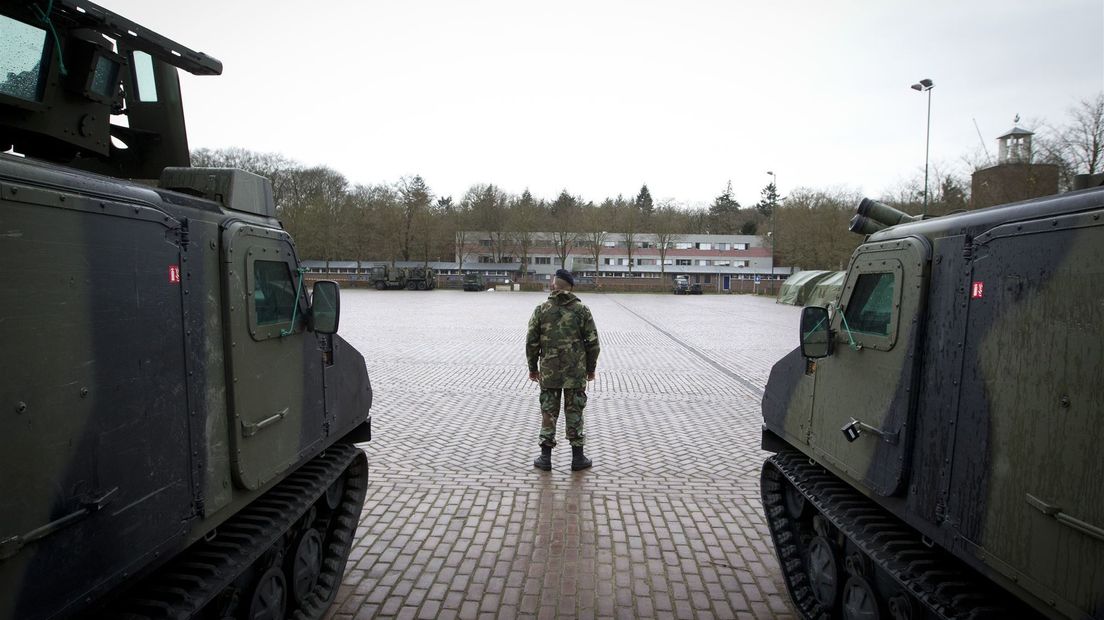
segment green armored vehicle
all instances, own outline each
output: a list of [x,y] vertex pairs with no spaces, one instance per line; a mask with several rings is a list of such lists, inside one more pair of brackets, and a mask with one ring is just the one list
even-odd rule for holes
[[407,268],[407,273],[406,288],[409,290],[431,290],[436,288],[437,284],[436,271],[428,266],[423,267],[417,267]]
[[482,274],[474,273],[466,273],[463,277],[463,291],[484,291],[486,288]]
[[428,290],[436,288],[436,272],[430,267],[398,267],[387,265],[376,265],[369,270],[368,279],[377,290],[397,289],[418,290]]
[[1099,385],[1104,372],[1104,188],[1087,190],[921,221],[869,199],[861,202],[851,230],[869,235],[852,256],[839,300],[832,309],[806,306],[801,317],[800,347],[774,365],[763,398],[763,448],[776,453],[763,465],[761,487],[766,517],[791,598],[805,618],[1104,618],[1104,392]]
[[[371,389],[362,355],[337,334],[340,306],[338,286],[326,281],[306,290],[295,246],[278,221],[269,180],[238,170],[190,168],[177,69],[205,75],[221,73],[220,63],[84,0],[15,1],[0,4],[0,153],[0,203],[0,404],[0,618],[319,618],[336,596],[368,483],[365,454],[353,444],[370,439]],[[113,114],[126,117],[126,127],[110,123]]]

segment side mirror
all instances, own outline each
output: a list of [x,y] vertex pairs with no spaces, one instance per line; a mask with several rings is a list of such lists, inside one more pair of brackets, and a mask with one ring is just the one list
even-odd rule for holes
[[831,339],[829,313],[826,307],[810,306],[803,309],[800,327],[800,346],[802,354],[805,358],[816,359],[826,357],[831,354]]
[[340,308],[340,289],[337,283],[333,281],[317,281],[312,290],[311,322],[313,331],[325,334],[333,334],[338,331]]

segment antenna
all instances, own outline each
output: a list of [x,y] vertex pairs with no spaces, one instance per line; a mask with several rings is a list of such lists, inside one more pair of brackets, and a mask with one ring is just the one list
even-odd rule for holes
[[[985,142],[975,118],[972,118],[976,130],[982,147],[987,159],[987,163],[991,163],[992,159],[991,155],[988,150]],[[1018,114],[1017,117],[1018,120]]]

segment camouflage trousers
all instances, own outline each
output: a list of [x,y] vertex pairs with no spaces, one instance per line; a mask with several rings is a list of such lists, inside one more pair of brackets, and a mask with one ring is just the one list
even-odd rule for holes
[[583,418],[583,414],[587,401],[587,395],[585,389],[556,388],[552,389],[542,389],[540,393],[540,405],[542,417],[542,424],[539,436],[539,442],[541,446],[556,446],[555,436],[561,401],[561,391],[563,395],[566,424],[566,436],[571,446],[585,446],[585,436]]

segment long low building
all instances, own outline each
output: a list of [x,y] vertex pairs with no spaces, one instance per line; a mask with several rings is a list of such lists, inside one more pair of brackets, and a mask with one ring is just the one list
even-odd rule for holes
[[[620,288],[663,289],[670,287],[676,276],[686,275],[691,284],[700,284],[703,290],[721,292],[735,291],[748,292],[761,282],[772,291],[793,272],[792,268],[774,266],[772,253],[762,237],[749,235],[683,235],[671,241],[664,254],[656,246],[655,235],[635,235],[632,256],[622,234],[609,233],[595,262],[593,248],[576,245],[570,247],[564,261],[552,241],[552,233],[535,233],[529,248],[527,264],[523,270],[516,242],[501,242],[499,249],[489,233],[469,232],[462,235],[466,242],[457,252],[455,261],[396,261],[395,267],[431,267],[437,271],[443,286],[466,273],[479,273],[490,283],[525,282],[548,282],[561,264],[588,284],[606,284]],[[315,276],[335,276],[348,281],[366,280],[372,267],[391,263],[387,261],[305,260],[303,265]]]
[[[703,289],[726,291],[734,289],[733,280],[783,280],[792,273],[792,268],[775,266],[771,249],[762,236],[692,234],[680,235],[670,240],[665,252],[661,252],[654,234],[634,234],[631,257],[624,233],[606,233],[596,265],[594,247],[589,244],[571,244],[563,261],[554,240],[553,232],[533,233],[528,251],[527,277],[546,281],[562,265],[577,275],[594,278],[629,278],[673,280],[676,275],[687,275],[691,283],[701,284]],[[518,243],[507,239],[496,242],[495,235],[484,232],[466,232],[462,250],[457,251],[457,264],[475,262],[477,270],[484,265],[517,264],[516,273],[521,271]],[[661,287],[668,286],[667,282],[655,284]]]

